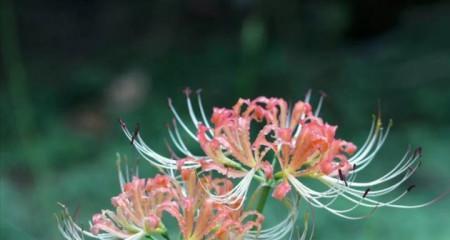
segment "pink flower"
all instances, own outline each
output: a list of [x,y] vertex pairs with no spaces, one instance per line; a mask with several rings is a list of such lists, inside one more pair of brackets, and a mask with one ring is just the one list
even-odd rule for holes
[[305,120],[302,120],[301,130],[296,137],[290,129],[282,129],[277,132],[280,140],[281,149],[276,154],[282,168],[283,175],[291,175],[296,177],[303,176],[315,176],[319,175],[338,176],[339,170],[346,176],[353,167],[349,162],[347,155],[354,153],[356,147],[351,143],[341,140],[335,138],[336,127],[322,123],[321,119],[309,115]]
[[[310,94],[290,107],[284,99],[276,98],[258,97],[254,99],[240,99],[230,108],[214,108],[210,122],[206,116],[199,91],[197,95],[199,114],[195,111],[190,96],[191,90],[185,89],[186,101],[191,124],[184,122],[169,100],[169,106],[175,117],[173,127],[168,129],[172,145],[168,144],[171,157],[162,156],[144,143],[139,126],[131,133],[124,122],[120,122],[124,133],[141,155],[163,173],[147,179],[134,177],[129,181],[119,169],[121,193],[111,199],[114,210],[105,210],[93,216],[89,232],[74,223],[65,207],[62,215],[57,217],[59,229],[66,240],[82,240],[84,235],[101,240],[118,239],[135,240],[147,238],[169,238],[164,222],[166,217],[172,217],[177,221],[182,237],[186,240],[219,239],[223,240],[238,239],[281,240],[296,227],[300,198],[313,207],[322,208],[338,216],[348,219],[360,219],[370,215],[354,216],[352,211],[360,206],[375,209],[379,207],[416,208],[429,205],[444,197],[449,191],[426,203],[415,205],[403,205],[396,203],[415,186],[407,187],[404,192],[390,200],[380,201],[378,197],[386,196],[403,184],[418,168],[421,149],[409,150],[394,168],[379,178],[365,182],[356,181],[356,175],[370,164],[387,138],[390,126],[385,131],[379,118],[374,119],[366,141],[359,149],[351,142],[336,137],[337,126],[331,125],[319,117],[323,96],[314,112],[309,102]],[[271,228],[262,229],[263,218],[262,209],[272,188],[272,196],[288,207],[287,217]],[[189,150],[179,129],[183,131],[198,144],[203,153],[195,154]],[[258,210],[244,211],[242,207],[246,200],[254,179],[261,183],[248,202],[250,208],[254,207]],[[338,197],[353,204],[346,208],[339,208],[335,203]],[[305,216],[304,232],[299,239],[306,239],[309,218]],[[325,184],[323,188],[317,188],[317,184],[309,184],[306,178]]]
[[[356,181],[356,173],[362,171],[373,161],[387,137],[391,125],[384,129],[379,118],[374,119],[368,138],[358,151],[354,144],[336,137],[337,127],[326,123],[319,115],[323,100],[322,95],[314,111],[310,103],[310,91],[306,96],[304,101],[297,101],[291,108],[285,100],[278,98],[258,97],[254,99],[239,99],[235,105],[230,108],[214,108],[210,122],[206,115],[199,92],[197,92],[198,112],[195,111],[191,98],[191,91],[185,91],[188,113],[191,122],[183,121],[169,99],[169,106],[176,120],[169,133],[174,148],[170,157],[162,156],[145,144],[138,129],[131,133],[122,121],[121,126],[126,135],[142,156],[152,164],[162,169],[170,171],[202,168],[203,172],[216,171],[227,177],[238,179],[238,181],[230,191],[220,194],[208,192],[209,198],[216,203],[240,207],[247,196],[250,186],[254,179],[266,184],[275,182],[277,186],[273,195],[276,199],[285,197],[289,191],[288,185],[311,205],[325,209],[339,216],[351,219],[360,219],[349,214],[354,209],[359,206],[374,208],[385,206],[390,207],[421,207],[425,204],[408,206],[395,203],[410,189],[389,201],[381,201],[377,198],[391,193],[410,177],[417,168],[420,151],[408,150],[403,159],[391,171],[377,179],[366,182]],[[189,137],[196,141],[203,150],[203,154],[193,154],[183,139],[180,129]],[[302,178],[313,178],[326,185],[327,190],[318,190],[305,184]],[[353,206],[347,209],[334,208],[334,199],[340,197],[349,201]],[[251,132],[257,132],[256,137],[251,136]],[[273,159],[265,159],[272,155],[276,157]],[[275,166],[277,162],[280,166]]]
[[[212,179],[208,177],[199,179],[194,171],[191,170],[184,173],[185,194],[180,193],[179,204],[180,209],[179,214],[173,215],[178,221],[180,229],[184,239],[194,240],[209,239],[243,239],[246,233],[253,228],[260,228],[263,220],[262,215],[253,211],[247,213],[242,210],[235,210],[226,205],[218,203],[212,200],[204,189],[205,188],[218,194],[222,194],[230,191],[233,187],[232,182],[226,179]],[[256,220],[249,220],[247,216],[256,216]],[[228,229],[227,233],[223,232]],[[204,188],[200,187],[202,184]]]
[[199,178],[194,170],[183,169],[183,182],[178,182],[165,175],[157,175],[153,178],[145,179],[134,177],[131,181],[123,183],[123,191],[111,200],[116,211],[105,210],[93,216],[90,233],[79,230],[88,236],[100,239],[141,239],[142,237],[166,234],[166,230],[163,221],[163,212],[167,213],[176,219],[183,238],[191,240],[214,239],[243,239],[248,232],[261,228],[264,217],[256,211],[235,210],[228,205],[217,203],[211,199],[205,190],[219,194],[223,194],[233,189],[233,183],[227,179],[206,177]]
[[98,235],[102,231],[109,236],[119,238],[124,238],[149,234],[157,234],[165,231],[164,226],[160,224],[163,211],[170,211],[176,203],[177,192],[174,190],[169,176],[158,175],[153,178],[147,179],[141,179],[133,176],[132,181],[124,184],[122,193],[112,198],[112,205],[116,208],[115,211],[106,210],[94,215],[92,219],[92,224],[91,231],[94,235]]

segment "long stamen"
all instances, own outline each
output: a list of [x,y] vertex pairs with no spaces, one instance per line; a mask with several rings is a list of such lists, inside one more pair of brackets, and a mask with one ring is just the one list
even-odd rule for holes
[[[122,120],[121,125],[122,129],[129,140],[134,139],[133,142],[134,147],[137,149],[141,156],[153,165],[159,168],[166,169],[177,169],[177,160],[172,159],[164,157],[152,150],[149,146],[145,144],[138,131],[134,132],[136,133],[132,135]],[[199,163],[191,161],[186,161],[184,168],[194,168],[201,167]]]
[[189,129],[181,118],[178,113],[174,107],[172,103],[172,101],[169,97],[168,101],[169,107],[172,112],[174,115],[176,119],[180,124],[184,130],[185,130],[188,135],[196,141],[198,141],[198,140],[195,134]]
[[321,202],[319,201],[320,197],[314,197],[310,195],[310,189],[306,188],[301,182],[294,177],[290,175],[289,174],[288,178],[290,182],[297,191],[303,196],[305,200],[313,206],[314,206],[318,208],[323,208],[336,215],[346,219],[353,220],[363,219],[368,217],[373,214],[376,208],[373,208],[372,211],[365,215],[361,216],[351,216],[338,212],[341,210],[337,210],[327,206]]
[[[285,219],[284,219],[276,225],[269,228],[257,231],[253,230],[246,234],[245,239],[248,240],[256,239],[261,240],[279,240],[284,239],[285,236],[290,233],[292,235],[295,225],[298,214],[298,210],[296,204],[294,205]],[[308,230],[305,226],[305,232]]]
[[309,89],[306,94],[305,97],[304,101],[305,103],[309,103],[311,95],[312,90],[310,89]]
[[238,206],[233,208],[231,207],[229,208],[234,209],[238,209],[243,205],[252,180],[254,176],[256,171],[255,169],[251,169],[246,175],[233,189],[226,193],[217,195],[208,190],[205,186],[202,185],[203,187],[207,192],[210,198],[214,201],[218,203],[221,203],[229,205],[233,205],[237,203],[238,203]]
[[198,104],[203,121],[203,122],[209,130],[208,130],[211,135],[211,136],[215,136],[214,135],[212,128],[211,128],[208,120],[207,119],[204,109],[201,97],[201,89],[199,89],[195,92],[197,93]]
[[322,106],[323,100],[323,99],[327,96],[325,92],[321,91],[320,92],[321,96],[319,100],[318,104],[316,108],[316,112],[315,110],[314,114],[317,118],[318,117]]

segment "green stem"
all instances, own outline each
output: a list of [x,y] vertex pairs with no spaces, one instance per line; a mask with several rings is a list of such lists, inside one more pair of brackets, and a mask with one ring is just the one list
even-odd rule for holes
[[164,239],[169,240],[170,240],[169,235],[168,236],[167,232],[163,233],[161,233],[161,235]]
[[259,194],[259,198],[256,207],[256,211],[260,212],[258,213],[263,213],[264,208],[267,201],[267,199],[269,195],[269,193],[272,187],[271,185],[263,185],[262,187],[261,185],[261,190]]

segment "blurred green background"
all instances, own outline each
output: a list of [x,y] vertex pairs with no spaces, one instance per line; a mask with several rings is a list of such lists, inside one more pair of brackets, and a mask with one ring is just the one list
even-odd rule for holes
[[[167,98],[171,97],[182,114],[186,115],[184,99],[181,90],[187,86],[202,89],[206,109],[216,106],[230,106],[240,97],[271,96],[282,97],[292,102],[301,99],[309,88],[314,90],[314,102],[318,99],[320,89],[328,94],[321,114],[328,122],[339,125],[339,136],[360,145],[368,132],[372,115],[380,101],[383,119],[395,119],[392,133],[379,156],[360,178],[375,177],[390,169],[402,156],[409,144],[424,147],[423,165],[405,186],[412,183],[418,185],[402,202],[411,204],[425,202],[450,186],[450,2],[417,0],[319,1],[198,0],[120,1],[46,1],[2,0],[1,5],[1,60],[0,104],[1,114],[0,239],[60,239],[53,214],[59,210],[55,202],[64,202],[72,210],[79,208],[79,222],[87,222],[92,214],[110,206],[110,198],[119,191],[115,168],[116,152],[125,155],[132,161],[140,160],[141,175],[150,176],[153,171],[136,153],[120,131],[117,120],[121,116],[131,125],[140,122],[145,140],[160,152],[167,153],[163,142],[167,137],[165,125],[172,117],[167,107]],[[322,210],[316,211],[316,239],[450,239],[450,197],[427,208],[411,210],[380,209],[370,219],[356,222],[341,219]],[[281,217],[274,206],[266,210],[268,223],[275,223]]]

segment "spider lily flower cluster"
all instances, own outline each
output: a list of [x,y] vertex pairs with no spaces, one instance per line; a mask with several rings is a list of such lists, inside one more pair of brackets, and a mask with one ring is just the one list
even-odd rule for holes
[[[184,239],[194,240],[201,239],[243,239],[243,236],[253,228],[260,229],[264,218],[261,214],[253,211],[232,211],[227,207],[216,203],[207,197],[203,190],[197,186],[199,181],[208,181],[207,187],[221,191],[227,191],[231,183],[225,179],[221,181],[209,181],[205,179],[198,179],[193,170],[184,170],[183,175],[183,182],[184,188],[177,182],[167,176],[158,175],[154,178],[144,179],[134,177],[132,181],[125,184],[121,194],[111,199],[116,211],[104,211],[100,214],[94,215],[92,222],[91,232],[101,239],[108,239],[113,237],[121,239],[140,239],[146,236],[163,234],[167,231],[162,221],[162,215],[165,211],[178,221],[180,231]],[[254,215],[255,220],[248,220]],[[102,237],[99,232],[104,232]]]
[[[368,216],[378,207],[415,208],[426,206],[438,200],[448,192],[426,203],[415,205],[402,205],[397,202],[415,186],[409,186],[401,194],[395,195],[397,189],[416,171],[420,164],[421,149],[408,150],[395,167],[377,179],[365,182],[358,181],[355,176],[371,163],[387,138],[391,124],[384,128],[380,117],[374,117],[367,139],[359,149],[351,142],[336,138],[337,127],[329,124],[319,117],[323,95],[314,112],[310,102],[310,94],[290,107],[284,99],[276,98],[258,97],[254,99],[240,99],[230,108],[214,108],[209,121],[205,112],[199,91],[197,91],[197,107],[194,106],[190,90],[186,88],[185,93],[190,123],[183,120],[169,98],[169,107],[174,116],[173,126],[169,128],[171,156],[164,156],[147,145],[141,136],[140,127],[131,132],[121,119],[120,124],[126,136],[143,158],[164,173],[149,179],[126,179],[120,174],[122,193],[111,199],[116,211],[105,210],[93,217],[90,231],[83,230],[66,214],[59,218],[61,230],[66,239],[80,239],[84,235],[99,239],[156,239],[160,237],[168,239],[167,229],[163,222],[163,212],[177,220],[183,239],[283,239],[290,235],[295,228],[299,208],[298,201],[291,199],[300,198],[313,207],[325,209],[335,215],[348,219],[360,219]],[[256,195],[261,199],[249,198],[252,183],[258,183],[267,191],[272,189],[272,198],[286,204],[290,212],[285,219],[275,226],[263,228],[263,209],[268,193]],[[186,137],[191,138],[201,149],[203,153],[193,153],[187,146]],[[326,187],[320,189],[306,183],[307,178],[316,180]],[[369,208],[368,214],[355,215],[354,210],[359,207]],[[337,199],[348,201],[351,205],[346,208],[338,208]],[[243,211],[245,203],[258,206],[253,210]],[[307,238],[307,217],[301,239]],[[393,196],[387,200],[379,200],[384,196]]]
[[[101,240],[118,239],[136,240],[141,239],[170,239],[167,228],[164,223],[165,218],[170,216],[177,221],[181,239],[191,240],[212,239],[226,240],[231,239],[281,239],[291,233],[296,220],[297,211],[293,205],[289,206],[290,214],[280,223],[270,228],[262,229],[262,225],[265,219],[263,215],[257,211],[232,208],[227,204],[216,203],[200,185],[209,190],[219,193],[229,192],[234,185],[228,178],[213,179],[209,176],[199,177],[195,171],[191,169],[181,170],[180,178],[174,178],[168,175],[156,175],[155,177],[146,179],[135,176],[131,179],[124,178],[130,174],[123,174],[119,165],[119,177],[121,185],[121,193],[110,200],[115,210],[105,210],[94,215],[90,224],[90,230],[85,230],[75,223],[65,206],[61,204],[64,209],[62,213],[57,216],[60,231],[65,239],[72,240],[80,240],[88,237]],[[306,238],[306,232],[303,232],[302,239]],[[169,216],[164,216],[165,212]]]

